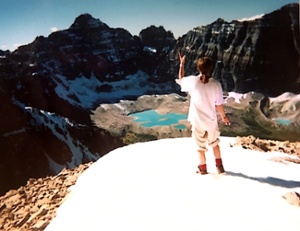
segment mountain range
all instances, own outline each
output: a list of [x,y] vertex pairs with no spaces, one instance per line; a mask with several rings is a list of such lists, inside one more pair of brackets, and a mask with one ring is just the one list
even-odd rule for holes
[[91,119],[92,110],[102,103],[114,103],[124,99],[135,99],[142,95],[181,93],[174,80],[177,76],[179,62],[178,51],[187,56],[186,75],[195,73],[195,61],[201,56],[207,55],[215,62],[213,74],[222,84],[224,91],[243,93],[251,91],[259,92],[269,96],[276,96],[285,92],[300,93],[299,59],[300,52],[299,29],[299,4],[289,4],[258,19],[247,21],[237,21],[227,22],[219,18],[211,24],[194,28],[176,40],[172,33],[161,27],[150,26],[140,32],[139,36],[133,36],[124,28],[112,28],[89,14],[79,15],[68,29],[54,32],[47,37],[39,36],[31,43],[20,47],[12,52],[0,50],[0,186],[0,195],[11,189],[24,184],[30,178],[56,174],[67,166],[71,168],[81,164],[96,160],[111,150],[124,145],[122,138],[114,136],[109,132],[94,125]]

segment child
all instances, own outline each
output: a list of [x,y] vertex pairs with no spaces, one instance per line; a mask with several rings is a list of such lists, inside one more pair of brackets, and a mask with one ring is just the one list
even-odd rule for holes
[[207,142],[213,149],[213,152],[215,157],[216,167],[219,174],[225,172],[222,161],[219,145],[219,140],[220,132],[218,126],[217,115],[216,110],[221,116],[222,120],[226,125],[230,125],[230,122],[224,111],[223,102],[223,94],[221,84],[216,80],[211,77],[212,67],[212,61],[207,57],[199,58],[197,68],[200,74],[196,76],[193,75],[184,77],[184,70],[185,56],[183,56],[179,53],[180,64],[179,75],[179,79],[175,81],[181,86],[181,90],[188,93],[191,97],[190,102],[190,106],[188,116],[188,120],[191,124],[192,128],[192,138],[197,142],[200,163],[198,166],[199,171],[196,171],[203,175],[208,173],[207,170],[205,152],[207,151],[206,146]]

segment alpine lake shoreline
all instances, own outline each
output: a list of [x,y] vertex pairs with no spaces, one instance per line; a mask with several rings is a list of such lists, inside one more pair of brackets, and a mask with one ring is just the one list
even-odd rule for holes
[[[138,97],[136,100],[122,100],[117,103],[111,104],[102,104],[95,110],[91,116],[93,122],[96,126],[108,130],[112,135],[123,138],[124,144],[130,144],[138,142],[144,142],[166,138],[191,137],[191,128],[189,122],[185,119],[179,119],[173,124],[153,126],[145,126],[135,117],[135,113],[153,111],[162,116],[160,120],[168,120],[165,115],[172,114],[187,115],[189,108],[189,97],[173,93],[164,95],[146,95]],[[250,93],[245,95],[239,104],[228,96],[224,106],[227,114],[231,122],[231,126],[224,125],[218,114],[219,127],[221,132],[221,136],[236,137],[237,142],[245,148],[258,149],[265,151],[280,151],[296,155],[300,157],[300,122],[292,122],[288,124],[280,124],[276,118],[281,119],[288,117],[280,112],[284,104],[276,103],[276,105],[270,106],[268,110],[262,111],[261,101],[263,97],[258,94]],[[169,121],[163,121],[164,124]],[[260,145],[263,141],[264,145]],[[269,118],[265,115],[268,114]]]

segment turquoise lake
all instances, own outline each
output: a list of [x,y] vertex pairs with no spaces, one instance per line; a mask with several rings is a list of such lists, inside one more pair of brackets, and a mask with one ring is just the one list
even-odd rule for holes
[[172,125],[176,128],[179,129],[183,129],[187,128],[183,125],[179,124],[179,120],[186,120],[188,115],[184,114],[173,113],[163,114],[159,114],[154,110],[149,110],[145,111],[131,114],[129,115],[135,118],[135,122],[140,123],[141,123],[141,125],[145,127],[162,126],[168,126]]
[[275,119],[274,119],[278,124],[285,125],[289,125],[291,122],[289,119],[279,118]]

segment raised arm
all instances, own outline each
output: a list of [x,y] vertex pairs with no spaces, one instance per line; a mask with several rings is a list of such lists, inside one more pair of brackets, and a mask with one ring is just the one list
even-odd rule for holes
[[184,74],[184,68],[185,60],[186,56],[185,55],[183,56],[179,53],[181,52],[178,52],[180,63],[178,76],[179,80],[183,78]]

